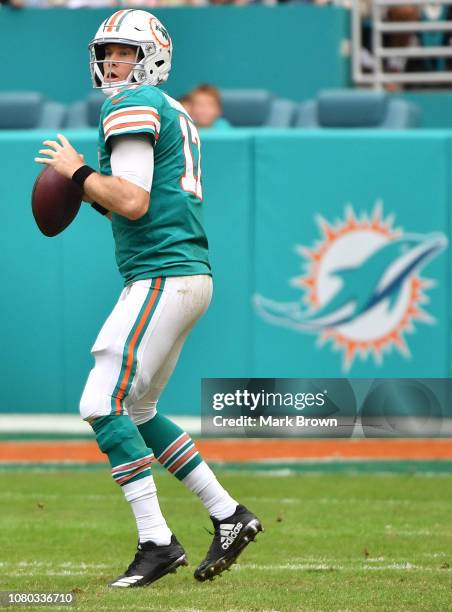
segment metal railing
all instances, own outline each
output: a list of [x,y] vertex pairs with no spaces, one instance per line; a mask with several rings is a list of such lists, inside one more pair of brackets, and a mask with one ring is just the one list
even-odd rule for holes
[[[452,58],[452,46],[420,46],[410,45],[402,47],[395,47],[385,46],[385,34],[392,33],[411,33],[432,32],[443,33],[452,32],[452,21],[446,21],[431,19],[427,21],[393,21],[389,22],[384,20],[384,10],[390,7],[405,6],[425,6],[425,0],[372,0],[372,55],[374,67],[370,72],[364,72],[361,62],[363,45],[362,34],[362,18],[360,10],[360,0],[352,0],[351,22],[352,40],[352,69],[354,82],[359,85],[370,85],[377,89],[382,89],[385,83],[420,84],[441,84],[452,83],[452,71],[400,71],[394,72],[387,69],[387,58],[396,58],[407,59],[414,58]],[[445,5],[452,6],[452,0],[435,0],[429,4],[433,6]]]

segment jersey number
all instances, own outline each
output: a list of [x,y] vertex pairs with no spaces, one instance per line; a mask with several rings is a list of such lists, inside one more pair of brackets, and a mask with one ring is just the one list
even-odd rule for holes
[[[193,123],[189,121],[182,115],[179,115],[179,121],[183,139],[183,149],[185,161],[185,170],[184,174],[181,178],[181,186],[184,191],[191,193],[201,200],[203,199],[201,179],[201,162],[200,139],[197,129]],[[195,165],[193,151],[193,146],[197,147],[198,152],[197,167],[195,170]]]

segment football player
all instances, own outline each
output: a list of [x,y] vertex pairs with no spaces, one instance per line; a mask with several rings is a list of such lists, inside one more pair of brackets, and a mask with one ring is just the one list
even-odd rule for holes
[[156,87],[167,80],[171,68],[172,42],[167,30],[152,14],[142,10],[122,9],[104,21],[89,46],[92,85],[107,94],[101,113],[99,129],[99,172],[84,164],[83,158],[63,135],[58,134],[58,141],[46,140],[36,161],[47,164],[82,187],[85,201],[111,219],[118,267],[126,283],[117,303],[101,330],[92,348],[95,364],[89,375],[80,403],[81,416],[92,425],[100,449],[108,455],[113,478],[120,485],[135,516],[139,537],[138,550],[129,568],[109,586],[125,588],[144,586],[187,563],[184,550],[168,526],[161,512],[151,471],[152,456],[202,500],[214,524],[214,537],[206,556],[194,573],[200,582],[212,578],[228,568],[262,527],[258,518],[229,495],[203,460],[189,435],[168,418],[157,412],[157,402],[172,373],[189,332],[208,307],[211,298],[212,284],[207,242],[202,219],[201,149],[198,131],[183,106]]

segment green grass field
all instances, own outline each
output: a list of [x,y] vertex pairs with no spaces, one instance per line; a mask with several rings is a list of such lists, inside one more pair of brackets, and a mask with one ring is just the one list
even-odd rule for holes
[[200,584],[192,578],[193,570],[206,551],[211,538],[204,528],[211,526],[203,507],[179,482],[158,470],[154,470],[162,507],[170,526],[187,549],[190,565],[144,589],[108,590],[104,584],[123,571],[133,557],[136,544],[135,524],[130,509],[106,469],[89,471],[6,471],[0,473],[0,590],[57,592],[76,590],[78,609],[89,610],[280,611],[293,610],[390,611],[417,610],[439,612],[452,609],[452,479],[451,475],[298,474],[223,472],[218,475],[235,496],[260,515],[266,529],[255,544],[250,544],[233,569],[214,581]]

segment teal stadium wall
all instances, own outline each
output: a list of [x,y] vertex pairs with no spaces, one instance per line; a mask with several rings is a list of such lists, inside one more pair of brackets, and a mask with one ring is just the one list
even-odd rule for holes
[[427,92],[424,91],[410,92],[403,93],[402,97],[415,104],[421,109],[422,115],[422,127],[427,128],[452,128],[452,92],[445,90],[441,91]]
[[[161,9],[152,10],[168,28],[174,43],[173,67],[166,91],[177,97],[198,84],[206,82],[225,88],[266,88],[278,95],[300,100],[313,96],[321,88],[346,86],[349,78],[349,59],[341,53],[344,39],[348,39],[349,23],[348,11],[332,7],[296,6],[267,7],[263,6],[244,7],[220,7]],[[112,13],[112,9],[40,10],[12,11],[4,8],[0,13],[0,37],[2,48],[12,50],[2,56],[6,78],[1,81],[0,90],[35,90],[44,92],[52,99],[68,103],[85,97],[90,92],[91,84],[88,66],[88,43],[94,36],[101,22]]]
[[[169,413],[198,414],[201,377],[338,377],[448,377],[450,370],[450,291],[451,261],[449,249],[438,255],[420,274],[435,283],[424,291],[429,299],[419,304],[431,318],[430,323],[413,319],[410,332],[403,334],[410,356],[403,355],[393,346],[378,366],[373,358],[356,359],[348,371],[343,368],[343,349],[334,350],[330,342],[321,347],[317,336],[270,323],[255,312],[252,301],[256,292],[274,301],[296,301],[306,295],[306,286],[290,284],[292,279],[305,273],[306,258],[296,245],[316,249],[323,236],[316,221],[319,214],[332,225],[341,226],[347,204],[352,206],[357,217],[370,216],[379,200],[384,216],[395,215],[394,225],[406,233],[451,233],[452,133],[447,131],[381,132],[236,130],[229,133],[203,133],[203,174],[205,193],[205,216],[214,273],[215,293],[211,308],[189,338],[176,372],[162,399],[161,408]],[[32,186],[39,169],[32,160],[45,134],[41,132],[1,132],[2,176],[0,183],[0,229],[2,265],[0,337],[2,345],[1,374],[2,412],[77,412],[79,396],[92,363],[89,350],[102,323],[114,304],[122,285],[116,269],[109,223],[86,206],[64,234],[51,239],[43,237],[35,226],[29,205]],[[96,165],[96,135],[94,130],[66,133],[90,164]]]

